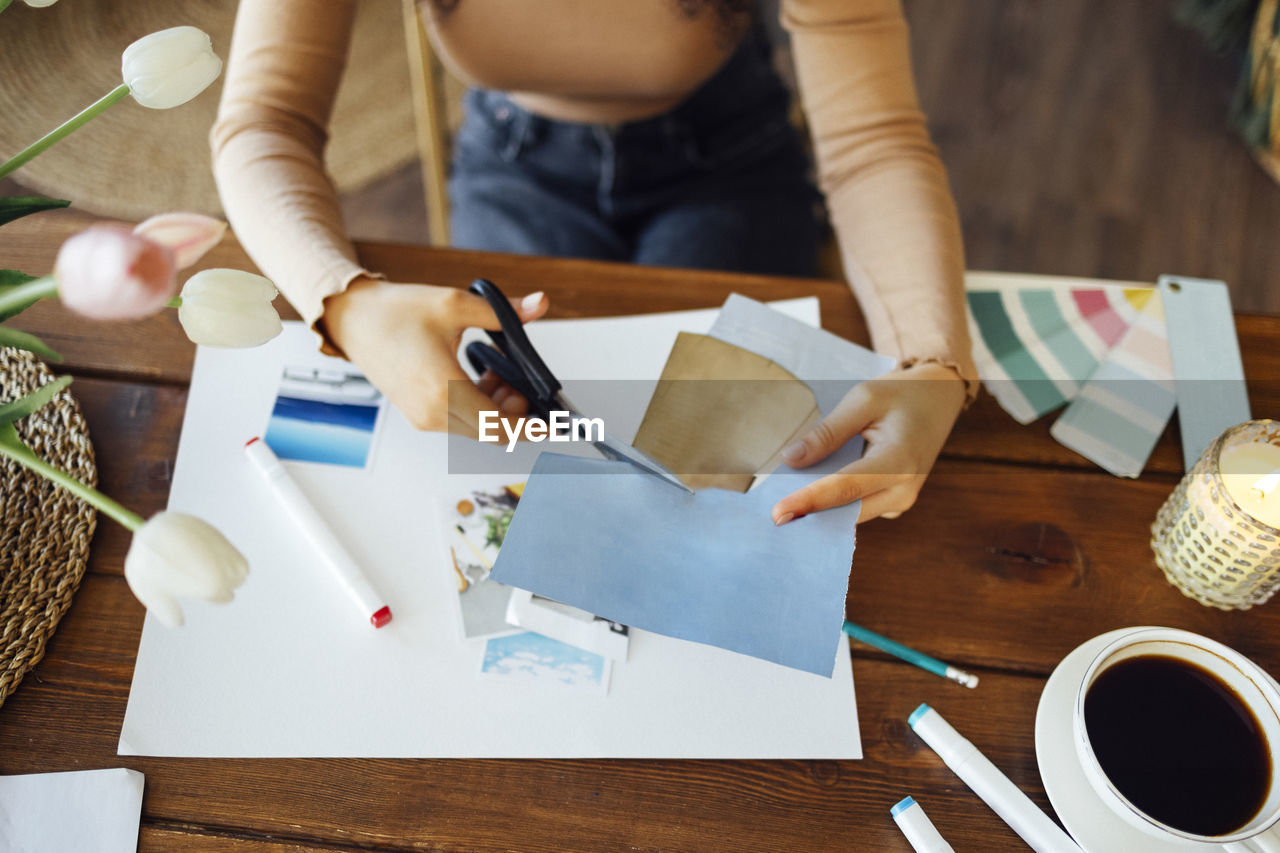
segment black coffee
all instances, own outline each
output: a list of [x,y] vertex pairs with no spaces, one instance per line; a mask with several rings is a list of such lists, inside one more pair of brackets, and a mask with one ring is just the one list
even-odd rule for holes
[[1234,691],[1207,670],[1172,657],[1153,655],[1132,657],[1107,668],[1092,684],[1085,698],[1085,722],[1088,736],[1101,768],[1115,787],[1135,806],[1161,823],[1191,833],[1210,836],[1229,834],[1245,825],[1259,812],[1271,784],[1271,770],[1268,745],[1258,721]]

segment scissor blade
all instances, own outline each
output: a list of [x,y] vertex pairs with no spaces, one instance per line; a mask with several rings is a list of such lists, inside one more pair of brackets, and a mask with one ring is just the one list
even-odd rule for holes
[[645,472],[653,475],[690,494],[695,493],[673,473],[646,454],[622,442],[606,432],[602,441],[592,443],[605,457],[627,462]]
[[[642,471],[653,475],[689,494],[694,494],[694,490],[685,485],[677,476],[656,460],[604,431],[603,440],[591,442],[597,450],[607,458],[628,462]],[[561,390],[552,399],[562,410],[567,411],[575,418],[585,418]]]

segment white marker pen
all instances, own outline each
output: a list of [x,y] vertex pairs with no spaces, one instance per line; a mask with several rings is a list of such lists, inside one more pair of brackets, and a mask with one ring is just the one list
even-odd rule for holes
[[392,620],[391,610],[372,587],[362,571],[338,540],[267,444],[256,436],[245,444],[245,454],[253,465],[262,475],[281,504],[333,575],[375,628],[380,628]]
[[893,806],[889,812],[913,848],[918,853],[954,853],[954,849],[941,835],[920,806],[912,797],[908,796]]
[[960,779],[989,806],[1037,853],[1081,853],[1080,849],[1065,831],[1050,819],[1015,785],[970,742],[964,738],[937,712],[926,704],[922,704],[908,717],[908,723]]

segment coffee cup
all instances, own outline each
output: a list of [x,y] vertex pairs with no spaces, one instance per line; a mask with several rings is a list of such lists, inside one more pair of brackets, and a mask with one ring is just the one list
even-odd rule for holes
[[1276,771],[1276,755],[1280,745],[1280,692],[1275,681],[1248,659],[1221,643],[1180,629],[1135,628],[1107,644],[1089,664],[1078,690],[1072,721],[1074,746],[1089,784],[1110,810],[1130,825],[1157,839],[1202,844],[1208,849],[1280,853],[1280,783]]

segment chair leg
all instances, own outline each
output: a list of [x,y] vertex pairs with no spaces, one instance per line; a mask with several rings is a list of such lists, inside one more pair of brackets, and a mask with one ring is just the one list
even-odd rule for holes
[[449,245],[449,205],[447,188],[448,134],[445,110],[444,71],[431,46],[415,0],[402,0],[403,16],[423,185],[428,217],[428,237],[433,246]]

